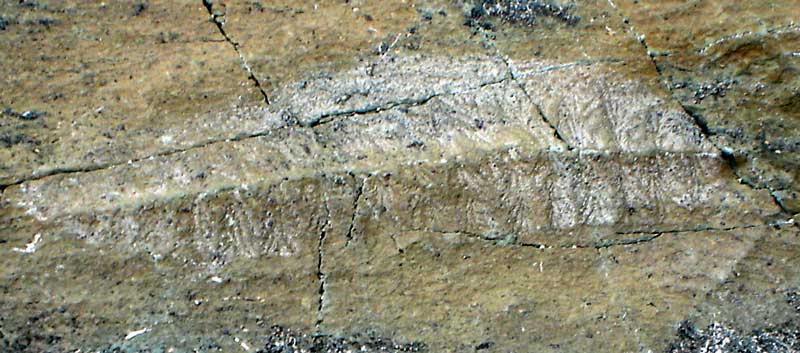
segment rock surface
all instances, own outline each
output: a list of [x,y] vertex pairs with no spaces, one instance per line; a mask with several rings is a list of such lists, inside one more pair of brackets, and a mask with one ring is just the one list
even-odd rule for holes
[[[263,352],[694,352],[711,347],[724,351],[791,352],[799,350],[800,229],[798,225],[798,46],[797,8],[792,1],[745,4],[736,2],[590,1],[563,3],[528,1],[198,1],[121,2],[5,1],[0,4],[0,45],[3,49],[0,134],[0,348],[5,351],[106,352],[234,351]],[[707,16],[720,19],[711,25],[696,20]]]

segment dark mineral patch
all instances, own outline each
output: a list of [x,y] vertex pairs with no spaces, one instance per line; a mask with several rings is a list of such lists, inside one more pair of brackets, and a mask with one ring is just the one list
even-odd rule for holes
[[19,5],[23,7],[30,8],[38,8],[45,9],[47,5],[42,5],[37,2],[38,1],[26,0],[22,0],[24,1],[19,1]]
[[510,23],[519,24],[530,26],[534,25],[539,17],[549,17],[570,25],[577,24],[580,20],[580,16],[574,15],[575,4],[571,3],[564,5],[549,1],[509,0],[481,0],[474,5],[467,16],[467,24],[476,24],[485,27],[484,17],[494,17]]
[[794,290],[790,290],[787,294],[787,301],[799,314],[800,312],[800,288],[795,288]]
[[724,80],[718,80],[714,83],[704,84],[697,89],[694,93],[695,101],[697,103],[708,97],[725,97],[728,90],[737,81],[729,79]]
[[720,323],[716,322],[711,323],[706,329],[698,329],[691,322],[683,321],[677,331],[678,340],[670,345],[669,353],[723,352],[748,353],[787,353],[800,351],[800,331],[795,323],[788,323],[778,327],[772,327],[761,330],[755,330],[748,334],[743,334]]
[[400,344],[388,339],[369,334],[348,339],[319,334],[311,335],[293,331],[280,326],[273,326],[271,332],[267,337],[265,345],[255,352],[262,353],[283,353],[306,352],[328,352],[333,353],[356,352],[427,352],[427,347],[421,343],[412,343]]
[[6,133],[0,133],[0,146],[7,148],[19,144],[37,144],[37,141],[23,134],[18,133],[14,134]]

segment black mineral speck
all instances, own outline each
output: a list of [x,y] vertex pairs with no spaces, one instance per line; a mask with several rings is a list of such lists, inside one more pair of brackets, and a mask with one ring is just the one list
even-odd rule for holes
[[32,110],[28,110],[21,113],[13,110],[13,109],[7,107],[3,111],[4,114],[24,120],[35,120],[45,115],[45,113],[43,112]]
[[424,142],[423,142],[419,140],[414,140],[405,146],[408,148],[419,148],[424,146]]
[[430,21],[433,19],[434,15],[432,12],[428,11],[423,11],[422,13],[422,17],[423,21]]
[[476,351],[488,349],[494,346],[495,344],[494,342],[490,341],[485,341],[476,346],[475,349]]
[[44,17],[43,18],[39,18],[31,21],[28,21],[28,24],[30,24],[42,26],[48,29],[52,26],[56,25],[57,21],[53,19]]
[[137,16],[144,12],[144,11],[148,9],[149,5],[148,3],[144,2],[140,3],[137,3],[134,7],[133,11],[132,16]]

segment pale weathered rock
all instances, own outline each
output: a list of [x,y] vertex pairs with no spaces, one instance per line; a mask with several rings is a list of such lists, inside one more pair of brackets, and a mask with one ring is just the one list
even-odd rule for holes
[[[754,164],[753,175],[792,175],[791,163],[770,159],[770,170],[762,168],[754,149],[733,151],[721,134],[680,93],[662,61],[684,57],[699,38],[687,37],[667,56],[653,56],[654,44],[639,37],[646,15],[631,3],[583,2],[574,5],[518,1],[259,2],[219,1],[95,5],[30,2],[2,4],[3,43],[36,38],[63,55],[37,83],[48,94],[64,89],[86,92],[57,101],[40,100],[38,93],[6,87],[4,116],[0,211],[0,348],[11,351],[309,351],[684,352],[705,345],[729,348],[723,339],[751,337],[746,349],[796,349],[800,257],[797,222],[787,195],[795,188],[792,177],[756,181],[742,169],[742,158]],[[142,75],[149,90],[131,83],[106,83],[123,91],[108,91],[61,72],[90,55],[107,58],[75,69],[79,74]],[[22,50],[24,66],[1,65],[10,83],[35,78],[33,51]],[[155,35],[173,29],[165,44],[146,41],[123,48],[132,30]],[[185,54],[209,71],[182,70],[177,84],[157,71],[191,66]],[[775,95],[790,94],[790,80],[768,88]],[[743,124],[745,146],[753,146],[753,125]],[[106,15],[127,20],[119,23],[84,23]],[[127,124],[104,143],[100,130]],[[126,90],[137,90],[142,102],[125,103]],[[100,45],[83,43],[86,32],[104,40]],[[784,143],[796,137],[790,129],[775,139]],[[177,46],[181,55],[171,57],[161,46]],[[194,97],[208,94],[213,102],[196,105]],[[713,96],[729,87],[723,84],[708,88]],[[86,116],[97,101],[108,107]],[[53,22],[37,23],[36,16],[52,17]],[[725,99],[745,99],[732,90]]]

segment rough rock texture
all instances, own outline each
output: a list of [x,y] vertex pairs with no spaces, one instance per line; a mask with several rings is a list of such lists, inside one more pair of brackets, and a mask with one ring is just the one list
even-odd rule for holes
[[[5,1],[0,7],[0,55],[4,55],[0,131],[0,348],[4,351],[105,352],[235,351],[262,352],[600,352],[799,351],[800,230],[796,221],[797,135],[796,25],[791,21],[798,8],[788,1],[746,5],[730,2],[587,1],[564,3],[529,1],[205,1],[126,3]],[[720,23],[697,24],[697,15],[720,17]]]
[[[674,98],[694,117],[716,145],[735,158],[737,174],[752,186],[769,190],[788,212],[797,213],[800,209],[800,190],[797,185],[800,142],[794,133],[800,126],[800,84],[798,72],[800,68],[800,27],[796,22],[800,9],[794,1],[779,1],[743,3],[735,2],[671,2],[667,5],[645,2],[627,1],[619,4],[622,11],[630,17],[630,24],[648,51],[661,76],[662,82]],[[697,21],[697,18],[715,18],[715,22]]]

